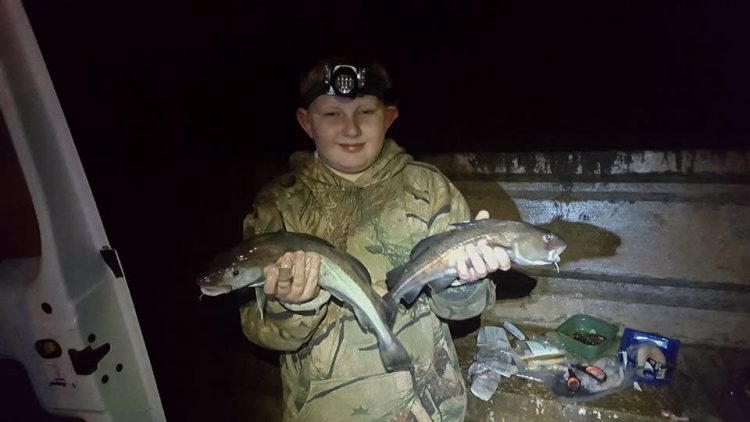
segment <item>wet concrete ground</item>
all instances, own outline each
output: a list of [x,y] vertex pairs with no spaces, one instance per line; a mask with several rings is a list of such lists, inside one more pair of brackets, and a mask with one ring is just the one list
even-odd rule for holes
[[[678,416],[685,416],[694,421],[744,421],[750,413],[750,387],[748,351],[695,345],[683,345],[679,353],[676,373],[670,386],[659,387],[640,384],[642,392],[631,387],[596,400],[584,402],[563,401],[550,392],[542,383],[524,380],[516,377],[504,379],[498,391],[488,403],[469,394],[467,421],[505,421],[524,420],[537,421],[618,419],[623,421],[634,420],[670,420],[663,415],[668,412]],[[471,362],[476,345],[476,332],[455,341],[462,368],[467,368]],[[535,331],[526,327],[526,331]]]
[[[750,363],[747,350],[723,349],[694,345],[683,345],[678,356],[678,369],[672,384],[667,387],[642,386],[641,392],[632,388],[592,401],[580,403],[564,402],[554,396],[543,384],[514,377],[503,381],[499,390],[488,403],[470,395],[466,421],[559,421],[616,420],[620,421],[669,420],[662,412],[670,412],[677,416],[687,416],[692,421],[745,421],[750,413]],[[185,412],[178,411],[181,420],[203,420],[204,416],[224,421],[263,420],[271,421],[280,420],[281,395],[280,376],[275,354],[256,347],[241,338],[232,336],[213,352],[207,352],[216,357],[214,368],[204,367],[205,378],[197,388],[202,390],[207,401],[200,404],[185,404]],[[471,362],[476,346],[476,330],[456,339],[456,346],[464,375]],[[534,333],[534,329],[523,327],[525,331]]]

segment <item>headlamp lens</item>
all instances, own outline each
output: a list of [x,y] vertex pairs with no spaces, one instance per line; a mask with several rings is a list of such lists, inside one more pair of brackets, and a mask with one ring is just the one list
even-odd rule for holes
[[356,96],[358,87],[360,87],[364,84],[364,80],[360,80],[360,76],[354,66],[346,65],[339,65],[334,67],[331,77],[331,85],[336,95],[347,96]]
[[335,77],[334,82],[334,90],[342,94],[347,95],[351,93],[354,87],[354,78],[350,74],[346,73],[340,73]]

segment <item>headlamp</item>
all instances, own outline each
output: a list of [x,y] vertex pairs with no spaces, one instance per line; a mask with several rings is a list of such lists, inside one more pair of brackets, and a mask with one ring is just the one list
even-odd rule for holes
[[351,97],[356,97],[359,90],[365,87],[366,81],[366,69],[350,65],[340,64],[335,66],[325,65],[324,70],[324,83],[328,85],[329,89],[326,95],[331,95]]
[[369,68],[343,63],[330,63],[322,66],[322,76],[318,83],[314,84],[303,96],[303,106],[308,107],[319,95],[341,96],[351,98],[367,95],[374,95],[387,103],[391,103],[389,84],[385,76],[381,75]]

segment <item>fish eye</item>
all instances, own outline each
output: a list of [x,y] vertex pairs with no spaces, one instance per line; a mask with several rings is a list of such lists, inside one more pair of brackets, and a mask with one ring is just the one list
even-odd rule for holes
[[240,272],[239,271],[238,269],[235,269],[232,271],[232,275],[236,277],[237,276],[238,276]]
[[551,233],[546,233],[545,235],[544,233],[543,240],[547,243],[548,243],[552,241],[554,237]]

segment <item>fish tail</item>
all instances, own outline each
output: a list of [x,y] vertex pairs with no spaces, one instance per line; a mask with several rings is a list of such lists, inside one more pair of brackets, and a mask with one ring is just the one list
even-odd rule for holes
[[387,372],[392,372],[400,370],[406,370],[412,366],[412,361],[406,350],[398,339],[393,335],[392,341],[380,346],[380,354],[385,368]]

